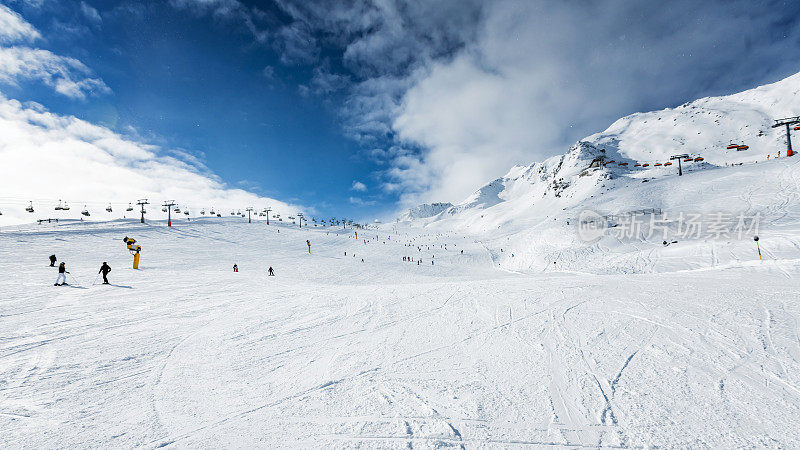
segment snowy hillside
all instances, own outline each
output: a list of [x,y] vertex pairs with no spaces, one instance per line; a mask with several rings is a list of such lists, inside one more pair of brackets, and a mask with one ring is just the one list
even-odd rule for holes
[[[575,144],[566,153],[526,166],[518,166],[435,218],[412,224],[446,230],[461,230],[480,237],[494,255],[496,263],[511,270],[571,270],[597,273],[667,271],[704,267],[735,261],[752,251],[753,243],[739,238],[734,242],[694,235],[681,238],[678,246],[663,247],[663,239],[645,231],[630,239],[616,239],[616,222],[635,211],[642,216],[637,220],[650,220],[657,212],[657,220],[669,220],[674,240],[678,217],[692,213],[707,216],[721,212],[734,217],[762,215],[761,226],[768,232],[785,226],[797,230],[798,161],[785,156],[785,128],[772,129],[773,119],[800,115],[800,73],[774,84],[726,97],[705,98],[672,109],[632,115],[616,121],[612,126]],[[580,215],[587,212],[597,213],[605,225],[605,236],[598,242],[584,242],[576,235]],[[776,235],[774,244],[787,257],[797,250],[799,234]],[[669,157],[678,154],[689,154],[680,160],[684,176],[678,177],[678,161]],[[732,144],[749,146],[748,150],[728,149]],[[726,247],[724,253],[716,250],[719,245]]]

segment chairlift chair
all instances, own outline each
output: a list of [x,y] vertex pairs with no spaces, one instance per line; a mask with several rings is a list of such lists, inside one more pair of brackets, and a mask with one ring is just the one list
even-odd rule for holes
[[61,210],[63,209],[62,202],[60,199],[59,202],[54,208],[56,211]]
[[80,213],[83,215],[88,217],[90,214],[85,204],[84,210]]
[[205,215],[205,210],[203,209],[201,209],[201,215]]
[[62,205],[62,210],[66,211],[70,210],[70,209],[69,205],[65,202],[63,206]]
[[728,149],[736,149],[740,146],[737,144],[731,144],[726,147]]
[[748,150],[749,148],[749,146],[747,145],[742,145],[738,146],[738,148],[739,151],[744,150]]
[[181,212],[180,208],[176,206],[174,209],[174,212],[178,213],[182,213]]
[[32,213],[34,212],[34,209],[32,205],[32,202],[30,202],[29,205],[25,209],[27,212]]
[[129,211],[133,211],[133,208],[131,203],[129,203],[129,205],[126,209],[126,211],[131,212]]
[[111,204],[109,204],[106,209],[106,211],[110,213],[111,212],[113,211]]
[[190,211],[188,210],[184,210],[184,215],[188,215],[186,216],[190,215]]
[[162,212],[166,212],[164,213],[168,212],[168,211],[167,207],[162,207]]

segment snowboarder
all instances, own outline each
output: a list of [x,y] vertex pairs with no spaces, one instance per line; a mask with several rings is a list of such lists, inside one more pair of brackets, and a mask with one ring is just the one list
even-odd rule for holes
[[50,267],[55,267],[54,263],[58,260],[57,259],[55,255],[53,254],[49,256],[50,263]]
[[235,264],[233,266],[233,272],[234,272],[238,273],[239,269],[238,270],[238,266],[239,265]]
[[67,271],[66,270],[64,261],[63,263],[62,261],[58,267],[58,275],[57,280],[54,286],[57,286],[66,285],[66,273],[71,273]]
[[269,277],[270,276],[274,276],[274,272],[272,267],[270,266],[268,270]]
[[110,266],[106,263],[108,262],[103,262],[100,269],[98,273],[102,273],[103,280],[103,284],[109,284],[108,280],[107,279],[107,275],[111,270]]

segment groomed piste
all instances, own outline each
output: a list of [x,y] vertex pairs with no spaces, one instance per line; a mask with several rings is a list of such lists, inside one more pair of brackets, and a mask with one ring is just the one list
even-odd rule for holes
[[[659,238],[626,240],[605,236],[594,243],[564,242],[556,252],[532,236],[565,236],[574,211],[564,210],[533,228],[472,230],[453,223],[391,223],[364,230],[336,227],[303,228],[236,217],[179,219],[169,229],[164,221],[59,222],[6,227],[0,230],[0,328],[0,439],[7,447],[369,447],[507,447],[511,446],[616,447],[662,446],[705,447],[800,446],[800,358],[798,284],[796,184],[788,185],[799,165],[789,158],[735,169],[720,169],[636,186],[638,196],[704,185],[705,205],[716,205],[736,192],[746,194],[738,200],[765,216],[760,228],[763,260],[759,260],[753,240],[687,239],[665,247]],[[742,190],[713,188],[743,170],[782,173],[786,196],[770,195],[767,181]],[[69,286],[53,287],[57,271],[47,263],[52,253],[67,264]],[[127,235],[142,247],[139,271],[131,268],[133,258],[121,239]],[[111,265],[110,286],[92,283],[103,260]]]

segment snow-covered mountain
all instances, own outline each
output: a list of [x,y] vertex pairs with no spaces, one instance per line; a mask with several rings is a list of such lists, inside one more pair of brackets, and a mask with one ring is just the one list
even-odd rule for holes
[[[678,162],[669,158],[674,155],[689,154],[681,163],[685,172],[757,162],[786,155],[785,128],[772,128],[775,119],[800,115],[800,72],[781,81],[732,95],[704,98],[673,108],[644,113],[636,113],[619,119],[604,131],[589,136],[574,144],[567,152],[527,166],[515,166],[506,175],[487,184],[460,203],[451,207],[441,219],[478,210],[485,210],[524,198],[529,203],[559,197],[562,207],[576,203],[601,192],[609,180],[622,178],[640,181],[677,175]],[[410,214],[419,209],[425,210],[431,205],[422,205],[401,216],[401,220],[432,217],[437,214]],[[748,148],[727,148],[735,145]]]
[[[775,119],[800,115],[800,73],[778,82],[729,96],[704,98],[670,109],[631,115],[618,120],[604,131],[587,137],[574,144],[567,152],[527,166],[515,166],[504,176],[490,182],[462,201],[437,216],[410,221],[412,225],[471,232],[488,245],[499,264],[514,270],[541,270],[558,261],[559,269],[602,271],[632,271],[673,270],[700,265],[719,257],[707,240],[696,240],[699,247],[692,250],[695,259],[679,256],[668,264],[643,264],[642,253],[651,251],[648,245],[662,245],[662,239],[639,239],[621,244],[606,236],[597,244],[590,245],[577,239],[575,225],[582,212],[591,211],[605,218],[650,209],[673,215],[692,212],[706,214],[723,210],[733,213],[761,213],[775,224],[785,224],[795,216],[800,189],[793,179],[800,176],[800,157],[786,158],[785,128],[772,128]],[[688,154],[680,160],[684,176],[678,177],[679,160],[669,160],[672,155]],[[794,248],[795,237],[788,236],[779,246]],[[622,257],[609,257],[608,251],[621,253]],[[751,251],[750,243],[743,244],[742,251]],[[734,144],[748,148],[727,148]]]
[[409,209],[398,218],[398,220],[404,221],[427,218],[433,217],[452,207],[453,203],[438,203],[422,204]]

